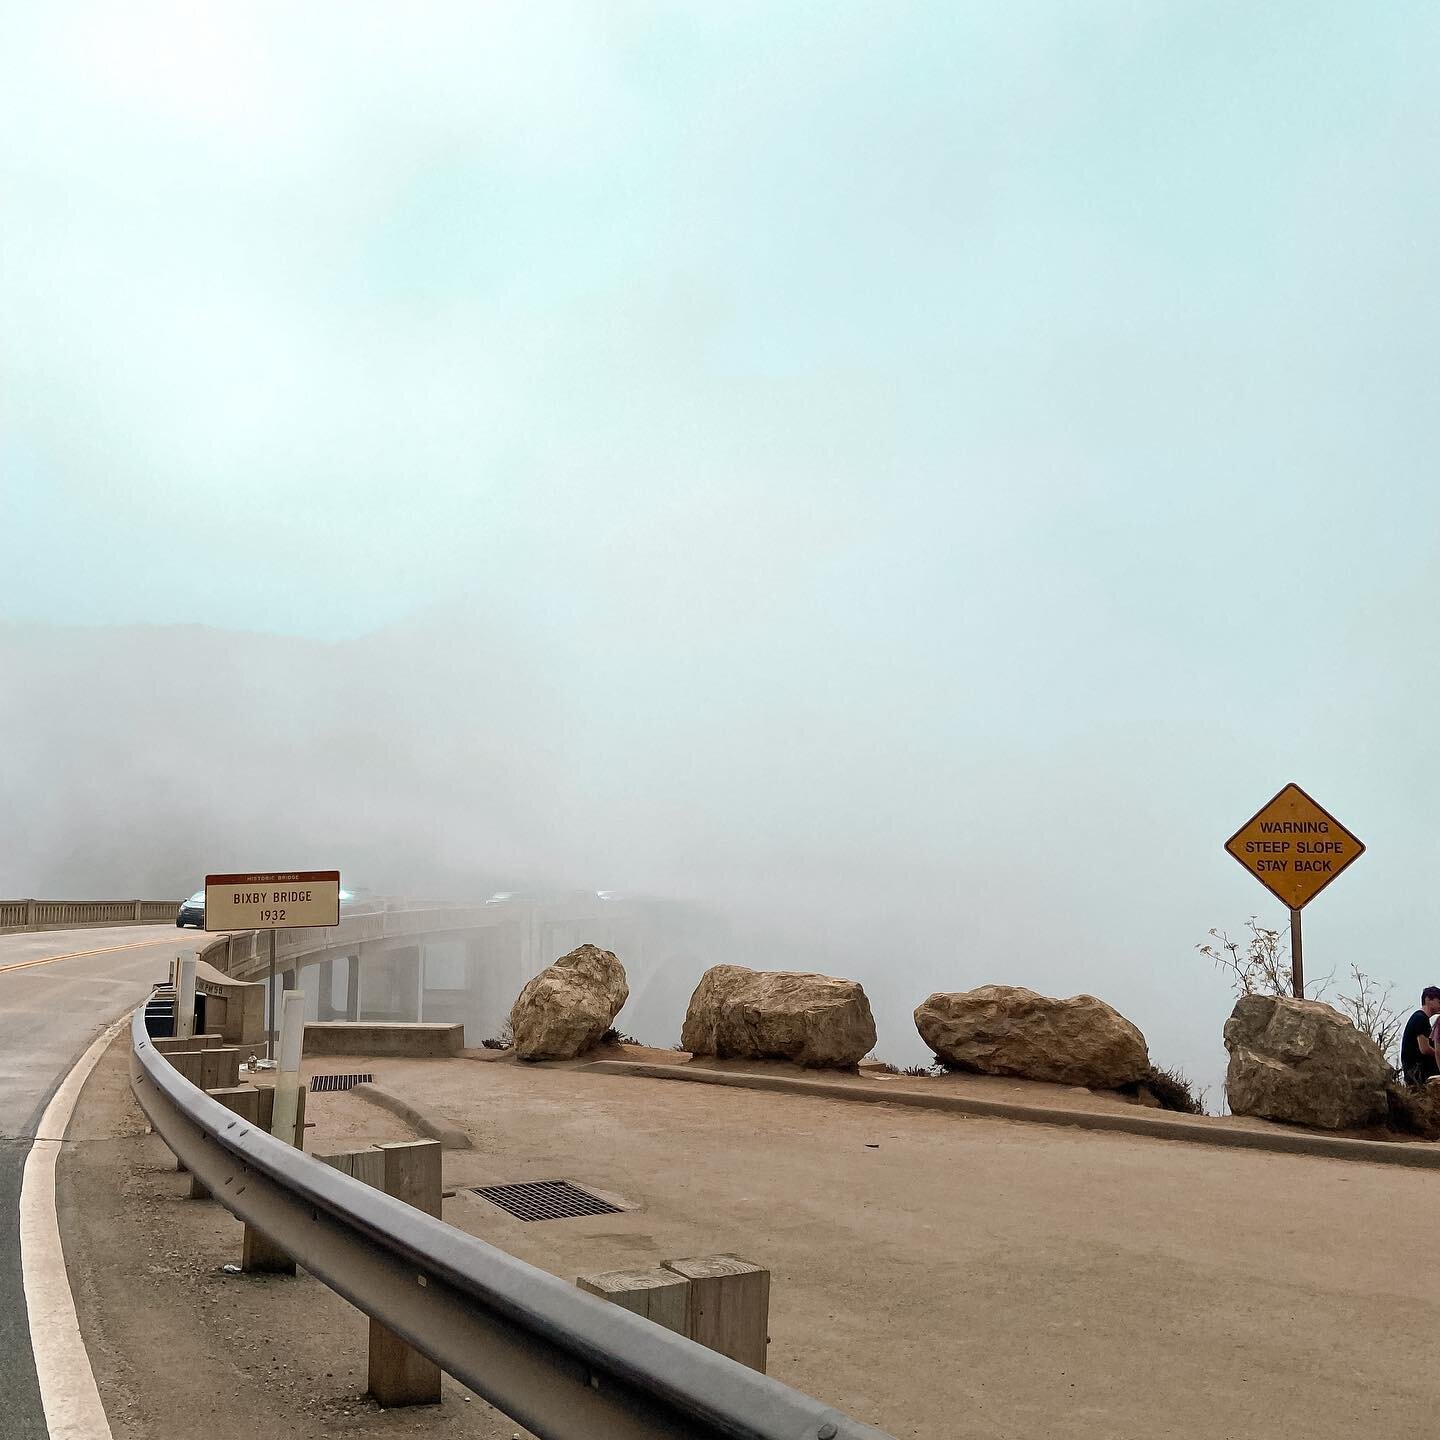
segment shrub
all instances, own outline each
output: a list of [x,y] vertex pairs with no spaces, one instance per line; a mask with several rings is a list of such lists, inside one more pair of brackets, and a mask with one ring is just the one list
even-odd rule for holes
[[1126,1093],[1135,1094],[1142,1086],[1157,1099],[1164,1110],[1191,1115],[1205,1115],[1204,1091],[1197,1092],[1186,1076],[1176,1068],[1160,1068],[1152,1064],[1144,1078],[1132,1085],[1124,1087]]
[[612,1027],[606,1030],[598,1043],[602,1045],[630,1045],[643,1047],[642,1043],[633,1037]]

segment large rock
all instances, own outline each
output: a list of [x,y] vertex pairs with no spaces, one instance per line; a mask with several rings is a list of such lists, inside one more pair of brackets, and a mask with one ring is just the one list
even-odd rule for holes
[[1106,1003],[1088,994],[1057,1000],[1021,987],[991,985],[964,992],[933,994],[913,1012],[918,1031],[940,1061],[954,1068],[1099,1089],[1112,1089],[1142,1080],[1151,1069],[1146,1042],[1141,1031]]
[[554,962],[528,982],[513,1005],[510,1018],[515,1052],[522,1060],[555,1060],[572,1058],[595,1047],[629,997],[624,969],[614,954],[587,943]]
[[708,968],[691,998],[682,1033],[682,1047],[693,1054],[722,1058],[785,1059],[809,1067],[850,1068],[874,1047],[877,1032],[866,995],[858,982],[811,973],[755,971],[735,964]]
[[1363,1127],[1379,1124],[1387,1115],[1387,1086],[1392,1070],[1379,1047],[1345,1017],[1323,1002],[1259,995],[1241,996],[1223,1030],[1229,1056],[1226,1091],[1231,1112],[1330,1130]]

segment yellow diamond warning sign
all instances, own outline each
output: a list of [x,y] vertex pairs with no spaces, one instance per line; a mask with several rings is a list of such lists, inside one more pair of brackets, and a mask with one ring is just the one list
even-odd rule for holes
[[1225,849],[1290,909],[1299,910],[1365,851],[1363,843],[1294,783],[1286,786],[1226,842]]

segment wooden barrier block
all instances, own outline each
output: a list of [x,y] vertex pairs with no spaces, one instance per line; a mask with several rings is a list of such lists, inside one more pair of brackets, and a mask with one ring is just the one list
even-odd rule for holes
[[238,1048],[210,1048],[201,1052],[201,1087],[207,1090],[219,1088],[231,1088],[238,1084],[238,1073],[241,1053]]
[[166,1057],[178,1073],[190,1083],[199,1085],[202,1073],[202,1058],[206,1051],[198,1049],[172,1050]]
[[766,1369],[770,1276],[767,1270],[735,1256],[725,1255],[666,1261],[663,1267],[690,1281],[686,1334],[693,1340],[763,1373]]
[[157,1053],[168,1056],[178,1051],[200,1050],[221,1047],[224,1042],[220,1033],[207,1033],[186,1038],[178,1037],[159,1037],[151,1039],[151,1044]]
[[[209,1090],[209,1094],[220,1103],[243,1119],[255,1124],[258,1118],[260,1091],[250,1086],[237,1086]],[[211,1191],[191,1173],[190,1197],[196,1199],[209,1198]]]
[[[442,1146],[435,1140],[386,1144],[362,1150],[315,1157],[430,1215],[440,1217],[442,1196],[441,1165]],[[368,1359],[369,1393],[384,1409],[441,1402],[441,1372],[437,1365],[373,1318],[369,1330]]]
[[690,1283],[685,1277],[659,1266],[647,1269],[610,1272],[577,1278],[579,1288],[631,1311],[681,1335],[688,1334]]

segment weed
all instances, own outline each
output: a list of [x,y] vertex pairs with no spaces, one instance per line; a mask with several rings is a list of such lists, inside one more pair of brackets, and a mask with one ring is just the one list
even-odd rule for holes
[[1204,1090],[1198,1092],[1186,1076],[1177,1068],[1162,1068],[1151,1065],[1145,1076],[1139,1081],[1121,1088],[1122,1092],[1133,1095],[1142,1087],[1149,1091],[1164,1110],[1191,1115],[1205,1115]]

